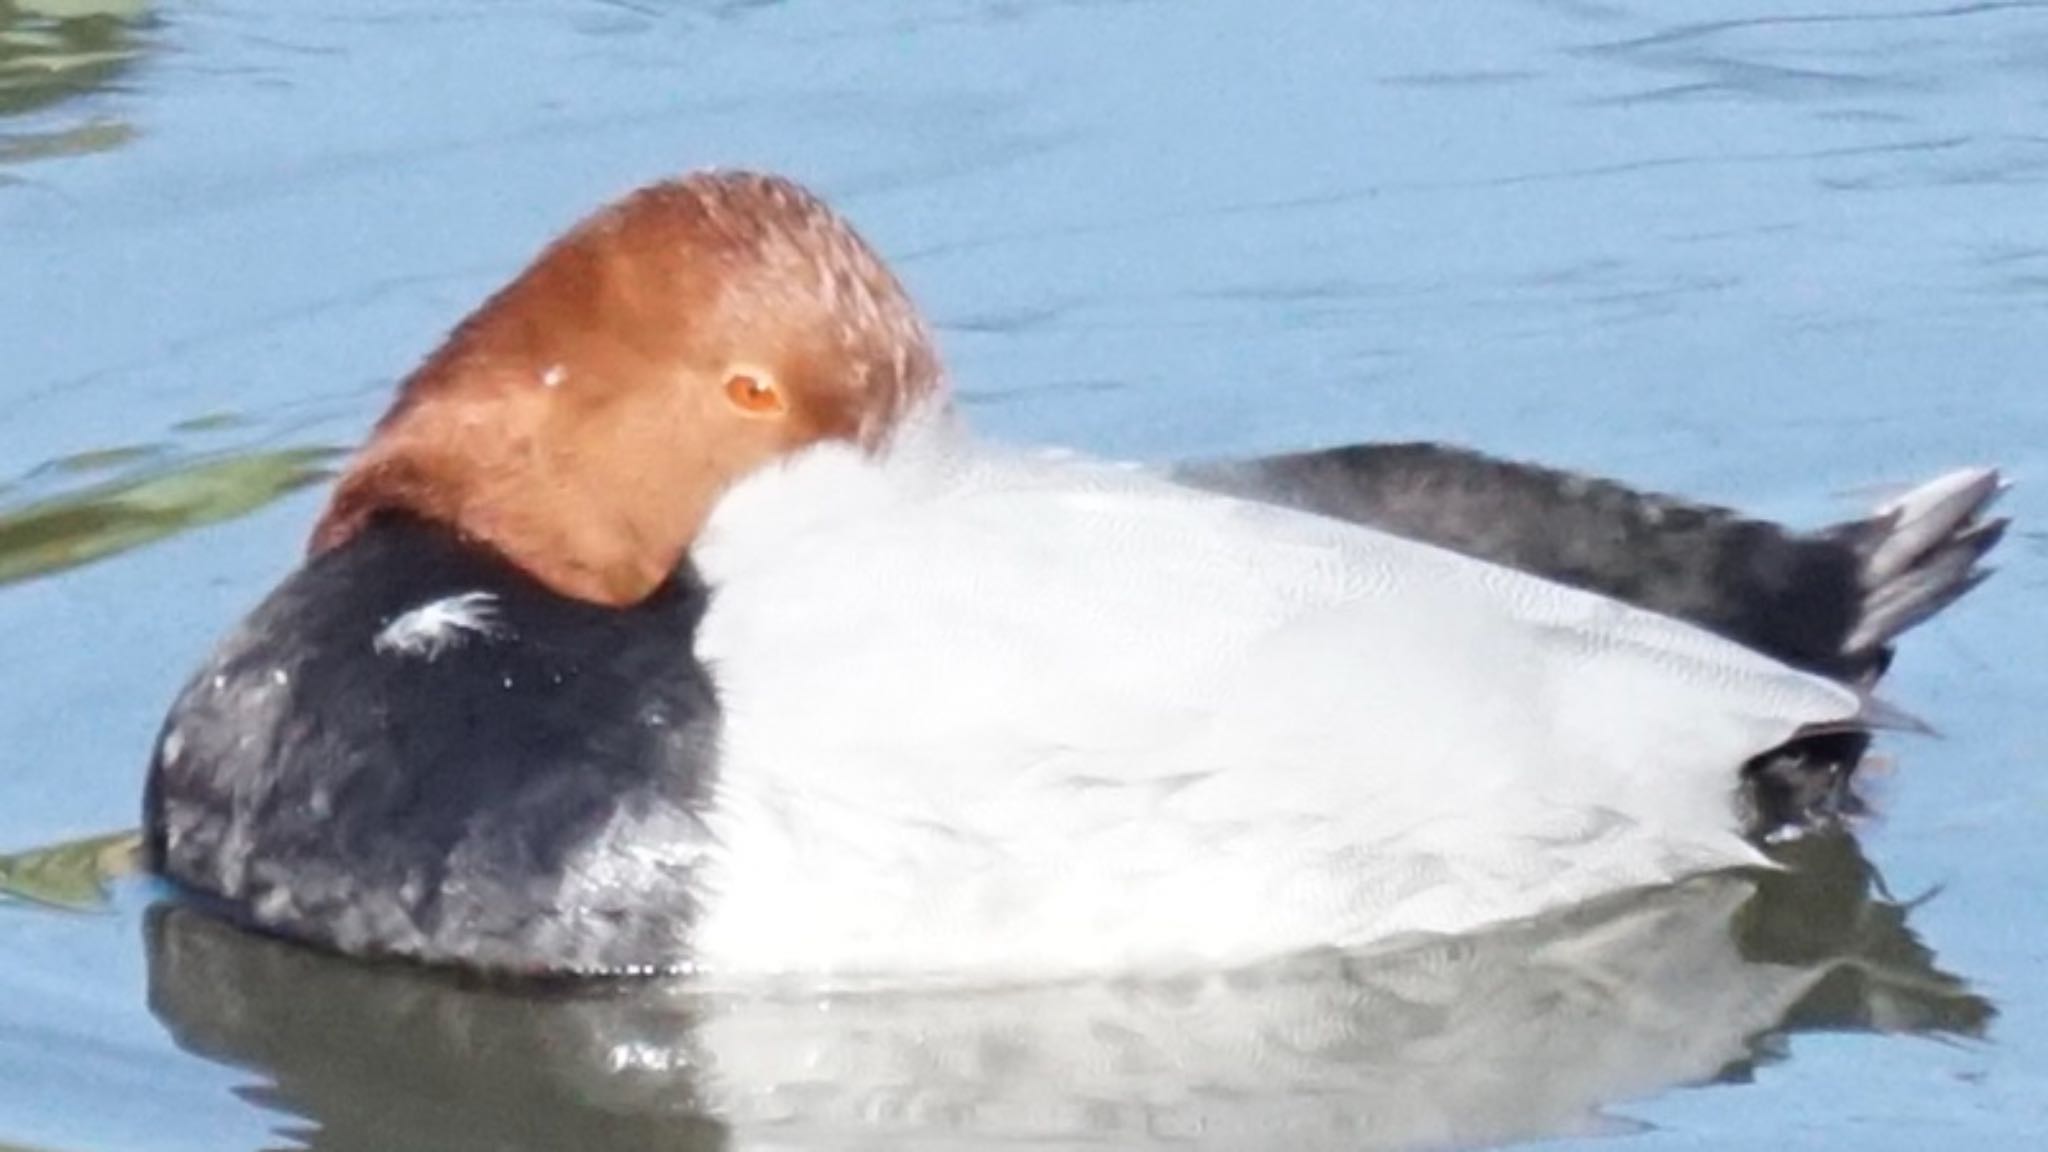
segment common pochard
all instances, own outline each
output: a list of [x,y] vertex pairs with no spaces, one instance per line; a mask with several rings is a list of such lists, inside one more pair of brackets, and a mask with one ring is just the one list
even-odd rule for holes
[[571,229],[417,368],[335,489],[302,566],[223,641],[173,705],[153,758],[144,807],[153,867],[199,900],[254,927],[345,951],[520,973],[696,972],[710,978],[995,979],[1217,965],[1506,921],[1619,890],[1763,862],[1753,838],[1836,812],[1869,728],[1891,716],[1867,695],[1895,636],[1971,588],[2004,523],[1983,517],[2001,482],[1982,469],[1942,476],[1865,519],[1808,535],[1583,478],[1426,446],[1359,447],[1260,460],[1146,468],[989,444],[964,431],[928,327],[876,253],[813,194],[774,176],[709,172],[635,191]]

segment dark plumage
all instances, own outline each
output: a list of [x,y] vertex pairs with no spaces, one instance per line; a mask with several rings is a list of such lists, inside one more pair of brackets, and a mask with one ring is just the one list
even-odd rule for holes
[[[555,596],[509,563],[439,528],[389,514],[293,574],[223,642],[174,703],[157,746],[145,799],[146,847],[157,870],[187,890],[259,928],[358,954],[386,954],[482,969],[615,972],[677,965],[688,957],[690,865],[703,839],[696,817],[710,785],[719,715],[707,673],[691,649],[706,595],[687,570],[635,608],[612,609]],[[392,644],[391,622],[424,606],[479,593],[468,605],[473,625],[416,628],[411,645]]]

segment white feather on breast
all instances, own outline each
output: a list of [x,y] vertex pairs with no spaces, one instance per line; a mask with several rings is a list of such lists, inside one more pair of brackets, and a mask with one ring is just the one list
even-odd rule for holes
[[1610,891],[1757,859],[1734,829],[1736,767],[1806,724],[1853,715],[1854,696],[1684,624],[1352,525],[1186,489],[1142,471],[1063,456],[1004,454],[927,427],[881,461],[825,446],[742,482],[721,501],[695,554],[714,595],[698,641],[726,711],[697,961],[709,971],[1021,974],[1234,962],[1312,946],[1353,944],[1405,932],[1462,930]]

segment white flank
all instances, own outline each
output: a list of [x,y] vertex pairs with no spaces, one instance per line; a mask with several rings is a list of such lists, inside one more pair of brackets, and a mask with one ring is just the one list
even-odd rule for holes
[[1761,860],[1738,833],[1734,799],[1739,764],[1811,724],[1855,715],[1854,694],[1671,619],[1350,524],[1186,489],[1154,475],[1088,461],[982,450],[933,422],[906,428],[884,461],[825,446],[741,482],[721,500],[694,556],[715,593],[698,637],[699,655],[716,671],[725,715],[696,959],[707,972],[1002,976],[1234,963],[1322,945],[1352,946],[1407,932],[1466,930],[1613,891]]
[[504,635],[505,629],[499,617],[497,596],[486,592],[469,592],[432,601],[409,610],[393,619],[377,633],[372,647],[378,654],[415,657],[431,661],[445,651],[463,644],[472,637],[492,638]]

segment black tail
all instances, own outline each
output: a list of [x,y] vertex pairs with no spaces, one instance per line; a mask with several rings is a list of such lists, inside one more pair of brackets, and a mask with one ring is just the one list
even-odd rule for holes
[[1978,468],[1954,471],[1910,491],[1869,518],[1840,525],[1819,534],[1857,557],[1859,600],[1853,624],[1841,646],[1844,661],[1859,672],[1862,683],[1874,681],[1888,663],[1895,638],[1941,611],[1990,575],[1981,562],[2002,537],[2009,521],[1985,518],[1985,513],[2006,487],[1995,470]]

